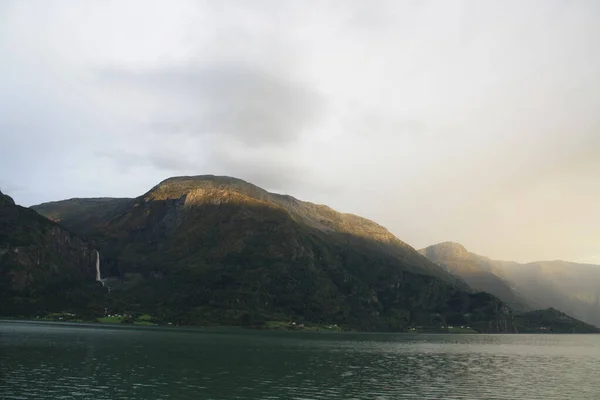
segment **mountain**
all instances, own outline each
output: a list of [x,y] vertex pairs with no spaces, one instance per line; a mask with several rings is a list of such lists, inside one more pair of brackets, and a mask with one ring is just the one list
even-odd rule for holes
[[467,251],[459,244],[447,242],[430,246],[419,251],[431,260],[467,282],[472,286],[493,294],[509,304],[514,304],[513,299],[522,304],[523,308],[514,307],[518,310],[545,308],[555,308],[589,324],[600,326],[600,266],[582,264],[560,261],[533,262],[524,264],[512,262],[493,260]]
[[492,261],[468,252],[461,244],[450,242],[444,242],[419,250],[419,252],[452,274],[459,277],[472,287],[492,294],[500,299],[512,308],[517,311],[531,310],[534,304],[526,299],[513,287],[511,282],[501,277],[498,273],[497,268]]
[[12,198],[0,192],[0,316],[28,315],[52,311],[56,307],[68,306],[76,308],[84,314],[88,311],[86,307],[79,307],[82,297],[90,301],[86,304],[91,304],[91,298],[98,294],[98,284],[94,281],[96,252],[94,248],[55,223],[39,215],[33,210],[16,205]]
[[498,274],[504,278],[514,283],[520,292],[524,293],[534,302],[544,307],[552,307],[593,325],[600,326],[600,266],[561,261],[543,261],[524,264],[509,262],[498,262]]
[[[108,300],[110,309],[135,313],[150,313],[160,320],[191,324],[242,324],[260,325],[265,321],[299,321],[344,325],[363,330],[405,330],[411,326],[468,325],[482,332],[509,332],[514,330],[511,312],[500,300],[487,293],[475,293],[462,281],[430,261],[378,224],[354,215],[340,213],[326,206],[300,201],[290,196],[271,193],[239,179],[213,176],[171,177],[134,200],[105,200],[103,206],[81,207],[92,203],[85,199],[39,205],[35,209],[58,220],[95,241],[101,252],[102,271],[111,290]],[[107,207],[114,207],[111,212],[105,213]],[[92,227],[86,221],[95,221]]]
[[58,223],[68,229],[81,235],[85,235],[89,233],[97,226],[107,222],[114,215],[124,208],[132,199],[128,198],[74,198],[72,199],[46,203],[31,207],[35,211],[49,219]]

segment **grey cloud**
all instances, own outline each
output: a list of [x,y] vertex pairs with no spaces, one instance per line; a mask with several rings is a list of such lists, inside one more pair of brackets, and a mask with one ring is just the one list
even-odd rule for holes
[[[103,150],[94,152],[95,156],[110,161],[120,170],[126,172],[138,167],[149,167],[173,175],[193,175],[207,173],[232,176],[240,178],[270,190],[292,190],[309,185],[311,176],[309,170],[289,157],[281,157],[282,152],[278,149],[265,151],[258,149],[250,150],[244,146],[230,141],[222,141],[212,147],[205,149],[206,154],[196,157],[190,156],[190,149],[182,149],[178,152],[170,150],[166,152],[159,147],[140,149],[136,152],[120,149],[115,149],[108,151]],[[198,147],[203,147],[201,143],[197,143]]]
[[348,117],[344,125],[346,132],[353,133],[360,136],[378,137],[380,138],[392,136],[402,136],[406,138],[417,139],[426,137],[429,135],[427,123],[425,121],[415,117],[405,117],[394,115],[394,111],[388,112],[382,110],[362,109],[358,107],[352,109],[352,113]]
[[311,87],[297,82],[281,73],[277,73],[254,67],[229,64],[215,64],[211,65],[164,69],[145,72],[109,71],[104,73],[103,78],[110,83],[124,86],[159,99],[162,106],[151,125],[151,129],[160,130],[165,133],[186,131],[192,134],[215,134],[234,138],[251,147],[259,147],[265,145],[280,145],[294,141],[307,129],[315,125],[324,111],[324,99]]
[[229,151],[225,148],[213,152],[209,160],[209,164],[218,170],[225,171],[229,174],[236,176],[263,187],[277,189],[290,189],[302,182],[304,173],[302,168],[287,159],[280,159],[256,153],[247,153],[243,155]]
[[271,152],[247,152],[242,146],[233,151],[225,146],[213,151],[207,162],[211,170],[218,174],[232,175],[257,185],[270,191],[293,195],[300,199],[320,203],[328,203],[329,199],[344,192],[346,188],[344,182],[322,179],[323,171],[319,171],[289,153]]
[[159,170],[164,170],[174,172],[173,173],[193,170],[199,166],[197,164],[186,159],[179,154],[156,152],[158,151],[145,151],[141,154],[137,153],[133,153],[125,150],[114,150],[110,151],[97,151],[93,153],[97,157],[107,159],[114,163],[120,169],[125,170],[129,170],[134,167],[139,166],[149,166]]
[[152,115],[148,121],[132,126],[133,136],[144,138],[133,152],[120,149],[96,153],[110,159],[121,168],[149,167],[174,174],[218,173],[240,177],[269,189],[291,190],[297,187],[306,186],[304,177],[311,175],[305,164],[296,164],[290,157],[299,138],[318,123],[325,111],[325,100],[318,92],[306,84],[299,83],[282,71],[274,72],[264,68],[218,63],[206,66],[193,65],[185,68],[166,68],[143,72],[131,72],[120,70],[105,71],[102,75],[103,80],[120,89],[129,90],[140,97],[140,103],[150,99],[146,114]]
[[24,190],[25,188],[24,186],[2,179],[0,179],[0,191],[5,194],[13,196],[14,194]]

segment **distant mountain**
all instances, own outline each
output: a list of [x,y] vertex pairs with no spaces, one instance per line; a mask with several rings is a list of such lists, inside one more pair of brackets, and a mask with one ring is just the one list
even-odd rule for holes
[[499,275],[497,268],[492,261],[468,252],[461,244],[450,242],[444,242],[419,250],[419,252],[449,272],[459,277],[472,287],[476,289],[488,292],[499,298],[517,311],[529,310],[535,308],[534,304],[526,299],[514,288],[510,282]]
[[522,264],[510,262],[498,262],[498,274],[504,278],[513,282],[520,292],[526,294],[528,298],[537,304],[546,307],[552,307],[593,325],[600,326],[600,266],[560,261],[547,261]]
[[39,215],[35,211],[16,205],[10,197],[0,192],[0,316],[11,316],[28,315],[49,312],[66,306],[78,309],[82,313],[86,313],[86,306],[81,307],[80,299],[90,300],[97,291],[99,284],[94,281],[96,253],[94,248],[55,223]]
[[192,324],[220,323],[261,325],[262,321],[300,321],[340,324],[363,330],[405,330],[411,326],[468,325],[482,332],[512,332],[514,328],[510,309],[489,293],[474,293],[465,282],[436,265],[376,223],[354,215],[340,213],[326,206],[300,201],[292,197],[271,193],[239,179],[213,176],[171,177],[136,199],[104,200],[102,205],[92,205],[92,200],[81,199],[38,205],[34,209],[95,240],[101,250],[103,275],[108,276],[111,293],[108,301],[114,310],[151,313],[161,320]]
[[561,261],[536,262],[524,264],[494,260],[466,251],[463,246],[455,243],[445,242],[419,250],[431,260],[467,282],[472,286],[493,294],[514,307],[519,310],[546,308],[552,307],[592,325],[600,326],[600,266],[580,264]]

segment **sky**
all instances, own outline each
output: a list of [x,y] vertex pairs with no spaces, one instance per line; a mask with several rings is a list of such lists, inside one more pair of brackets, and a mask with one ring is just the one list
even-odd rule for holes
[[416,249],[444,241],[461,242],[468,250],[497,259],[524,261],[559,259],[600,264],[600,1],[488,0],[379,0],[131,1],[1,0],[0,5],[0,189],[24,206],[73,197],[136,197],[170,176],[211,174],[235,176],[270,190],[373,219]]

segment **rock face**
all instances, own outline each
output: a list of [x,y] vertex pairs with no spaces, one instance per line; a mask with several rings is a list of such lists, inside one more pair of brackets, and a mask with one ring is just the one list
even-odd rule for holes
[[553,308],[569,314],[589,324],[600,326],[600,266],[588,265],[559,261],[535,262],[524,264],[494,260],[466,251],[462,245],[446,242],[427,247],[419,251],[448,271],[463,279],[471,286],[491,293],[498,297],[518,311]]
[[42,217],[32,210],[15,205],[14,201],[8,196],[0,193],[0,315],[23,315],[42,311],[52,304],[52,300],[66,293],[48,295],[47,289],[53,288],[67,290],[73,285],[78,285],[83,282],[93,282],[95,274],[95,252],[92,247],[60,226]]

